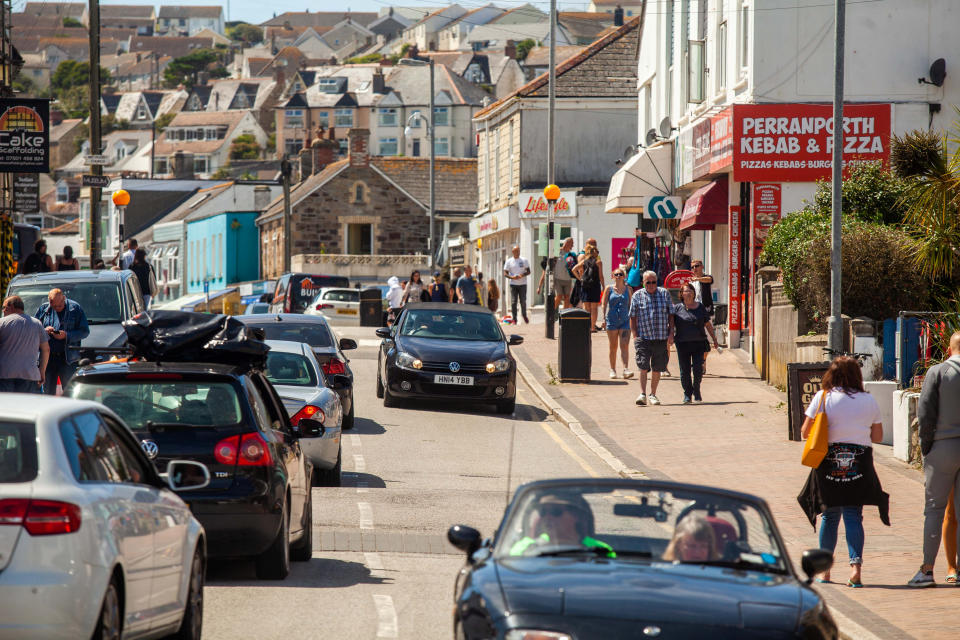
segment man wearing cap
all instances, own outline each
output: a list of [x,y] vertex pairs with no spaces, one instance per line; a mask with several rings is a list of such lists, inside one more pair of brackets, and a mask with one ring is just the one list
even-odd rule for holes
[[610,545],[591,537],[592,511],[582,496],[552,494],[544,496],[533,506],[525,517],[527,534],[510,547],[510,556],[524,556],[530,547],[546,545],[557,546],[578,545],[591,549],[602,549],[608,558],[616,558],[616,553]]

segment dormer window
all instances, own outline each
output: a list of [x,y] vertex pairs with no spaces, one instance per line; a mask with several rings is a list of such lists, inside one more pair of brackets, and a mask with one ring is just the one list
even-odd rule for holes
[[57,184],[56,189],[56,201],[59,203],[64,203],[69,202],[69,187],[67,183],[62,181]]

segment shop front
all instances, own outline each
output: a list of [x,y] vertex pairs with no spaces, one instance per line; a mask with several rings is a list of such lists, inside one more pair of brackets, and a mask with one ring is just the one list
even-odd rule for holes
[[504,302],[507,282],[503,275],[503,266],[510,253],[512,246],[520,242],[520,227],[517,204],[502,209],[473,218],[469,225],[469,239],[475,248],[473,255],[475,272],[483,274],[484,279],[494,278],[501,292],[501,312],[504,308]]

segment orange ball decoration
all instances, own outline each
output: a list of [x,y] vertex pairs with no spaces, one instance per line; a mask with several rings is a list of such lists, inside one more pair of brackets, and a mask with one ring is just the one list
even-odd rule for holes
[[544,188],[543,193],[545,198],[550,201],[554,201],[559,199],[561,194],[560,188],[554,184],[550,184]]
[[126,206],[130,203],[130,194],[125,190],[121,189],[116,191],[112,195],[112,200],[114,204],[119,207]]

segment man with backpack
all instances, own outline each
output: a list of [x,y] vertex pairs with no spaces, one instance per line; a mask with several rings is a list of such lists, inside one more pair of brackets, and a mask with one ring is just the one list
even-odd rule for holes
[[[577,265],[577,255],[573,250],[573,240],[571,236],[564,240],[560,250],[559,256],[552,258],[549,267],[553,272],[555,299],[555,306],[558,311],[562,303],[565,309],[571,307],[570,299],[573,283],[572,269]],[[547,263],[546,258],[542,262],[543,271],[538,286],[537,293],[540,294],[544,286]]]
[[522,313],[525,323],[529,323],[526,306],[527,279],[531,271],[529,261],[520,256],[520,248],[515,244],[512,248],[512,257],[507,259],[504,266],[504,275],[510,282],[511,311],[514,323],[518,323],[517,314],[517,303],[519,298]]

